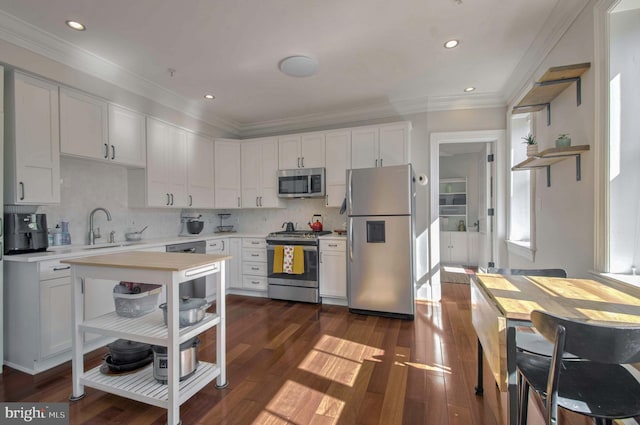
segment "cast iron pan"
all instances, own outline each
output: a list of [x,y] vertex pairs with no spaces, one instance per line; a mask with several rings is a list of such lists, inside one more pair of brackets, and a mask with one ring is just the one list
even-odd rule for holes
[[114,364],[109,354],[105,355],[102,366],[101,365],[100,372],[104,374],[117,374],[129,372],[134,371],[143,367],[153,362],[153,353],[145,358],[135,362],[124,364]]

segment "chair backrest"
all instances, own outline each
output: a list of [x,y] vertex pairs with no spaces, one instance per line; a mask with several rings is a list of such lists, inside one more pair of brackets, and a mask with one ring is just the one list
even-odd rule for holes
[[576,355],[584,359],[602,363],[619,364],[640,363],[640,325],[627,325],[608,323],[585,322],[584,320],[565,318],[546,312],[535,310],[531,314],[531,319],[536,329],[549,341],[555,342],[556,337],[559,327],[564,329],[564,347],[557,355],[562,356],[563,352],[568,352]]
[[567,274],[565,270],[561,269],[519,269],[497,268],[488,268],[487,273],[499,274],[506,275],[526,275],[530,276],[553,277],[566,278]]

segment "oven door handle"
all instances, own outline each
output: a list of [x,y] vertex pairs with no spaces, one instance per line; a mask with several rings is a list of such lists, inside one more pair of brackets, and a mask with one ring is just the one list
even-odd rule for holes
[[[318,251],[318,247],[317,246],[309,245],[303,245],[303,251]],[[272,245],[271,244],[267,245],[267,251],[274,251],[276,246],[280,244]],[[282,246],[286,245],[287,244],[282,244]]]

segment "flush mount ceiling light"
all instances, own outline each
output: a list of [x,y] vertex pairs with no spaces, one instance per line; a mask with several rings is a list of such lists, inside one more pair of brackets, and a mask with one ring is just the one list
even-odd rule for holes
[[65,22],[68,27],[77,31],[83,31],[87,28],[81,23],[73,20],[66,20]]
[[211,94],[205,94],[204,97],[205,99],[210,100],[211,100],[215,99],[215,96]]
[[444,43],[444,47],[447,49],[451,49],[456,47],[459,45],[459,41],[454,39],[450,40],[449,40]]
[[308,77],[316,74],[318,69],[318,64],[316,60],[306,56],[290,56],[279,62],[279,69],[285,74],[294,77]]
[[475,87],[468,87],[464,89],[464,92],[468,92],[467,93],[475,91]]

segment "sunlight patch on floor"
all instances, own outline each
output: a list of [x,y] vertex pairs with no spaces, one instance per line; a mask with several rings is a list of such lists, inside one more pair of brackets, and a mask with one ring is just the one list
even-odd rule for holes
[[428,371],[439,372],[445,374],[451,374],[451,370],[449,367],[441,365],[429,365],[420,363],[410,362],[403,362],[407,365],[413,367],[417,369]]
[[384,350],[347,340],[327,335],[323,335],[319,341],[303,360],[300,364],[298,368],[330,380],[352,387],[357,377],[364,360],[380,362],[374,357],[384,355]]
[[452,273],[459,273],[466,274],[466,270],[462,267],[456,266],[442,266],[442,269],[447,272]]
[[[295,421],[296,414],[300,413],[300,406],[303,406],[313,399],[318,400],[328,398],[325,394],[301,384],[288,379],[282,386],[277,393],[255,419],[252,424],[274,424],[294,424],[305,425]],[[341,413],[344,402],[336,399],[332,404],[337,407],[341,402],[342,406],[339,410]]]

